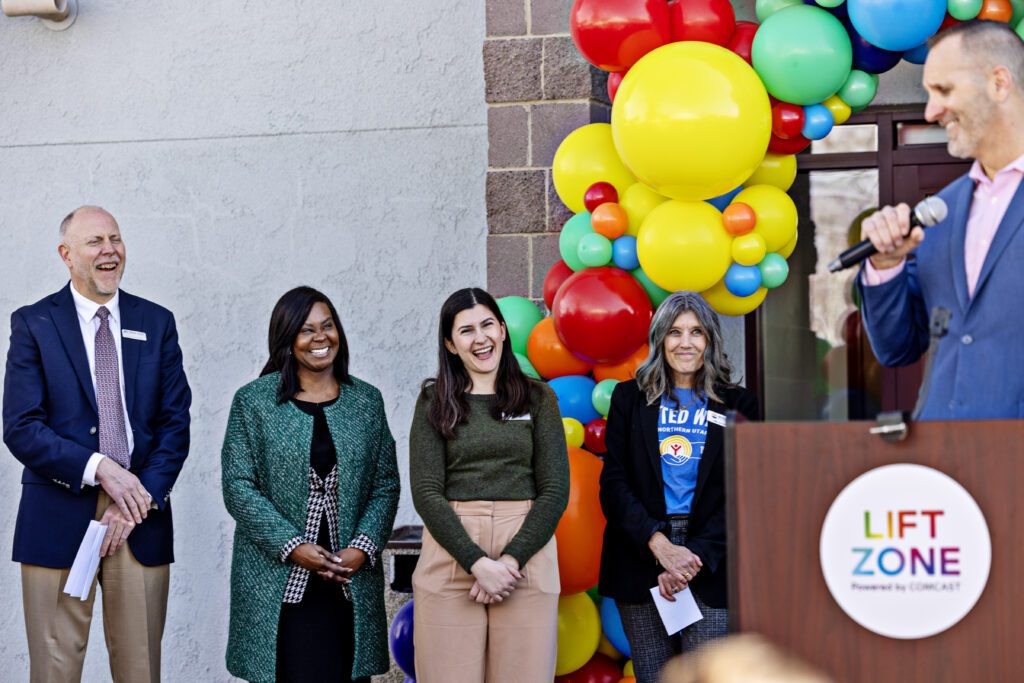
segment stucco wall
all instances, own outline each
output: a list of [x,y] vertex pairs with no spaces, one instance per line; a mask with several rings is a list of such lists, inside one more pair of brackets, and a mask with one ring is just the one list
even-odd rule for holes
[[[226,681],[223,663],[232,523],[221,501],[219,451],[232,391],[255,376],[264,359],[269,309],[284,290],[303,282],[323,289],[337,304],[351,345],[353,372],[383,390],[406,484],[407,434],[417,382],[434,368],[435,317],[442,298],[456,287],[485,282],[486,226],[484,194],[487,149],[481,51],[484,35],[484,4],[474,1],[330,3],[297,0],[277,2],[145,3],[122,0],[83,0],[77,24],[64,33],[49,32],[32,19],[0,18],[0,217],[4,248],[0,250],[0,350],[6,356],[10,311],[62,287],[68,276],[56,253],[56,229],[63,215],[82,202],[103,204],[119,219],[128,249],[124,289],[166,305],[176,313],[187,370],[193,389],[193,449],[174,494],[177,534],[163,669],[165,681]],[[0,587],[6,595],[0,615],[0,654],[4,681],[28,680],[18,565],[0,561]],[[20,486],[20,465],[0,446],[0,553],[9,553]],[[97,608],[84,680],[109,680]],[[397,523],[416,520],[406,488]]]

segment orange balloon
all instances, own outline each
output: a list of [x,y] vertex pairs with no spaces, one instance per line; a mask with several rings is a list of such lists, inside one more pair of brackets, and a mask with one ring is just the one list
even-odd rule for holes
[[633,676],[627,676],[622,678],[621,678],[619,682],[617,683],[636,683],[636,678]]
[[568,375],[585,375],[591,370],[591,364],[579,358],[570,352],[561,341],[555,329],[553,318],[549,316],[534,326],[528,338],[527,345],[527,356],[530,362],[541,376],[547,379]]
[[599,482],[603,461],[587,451],[579,448],[569,447],[570,487],[568,505],[556,529],[555,535],[558,549],[558,561],[562,595],[584,591],[598,583],[603,532],[606,523],[599,500]]
[[1013,8],[1010,0],[983,0],[982,7],[976,19],[981,20],[989,20],[1007,23],[1011,20],[1013,13]]
[[595,208],[591,215],[591,225],[594,231],[609,239],[615,239],[626,233],[629,225],[628,217],[625,211],[618,203],[607,202]]
[[598,382],[608,379],[612,379],[620,381],[627,381],[635,378],[636,371],[647,358],[649,350],[648,344],[644,343],[635,351],[623,360],[613,364],[595,365],[593,369],[594,380]]
[[756,227],[756,215],[752,207],[747,204],[740,202],[736,202],[728,205],[722,215],[723,224],[726,231],[733,235],[740,236],[750,232]]

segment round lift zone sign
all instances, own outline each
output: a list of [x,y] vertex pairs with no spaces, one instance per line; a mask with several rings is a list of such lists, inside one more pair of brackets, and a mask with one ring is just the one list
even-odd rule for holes
[[983,514],[971,495],[956,481],[940,471],[920,465],[896,464],[873,469],[856,478],[838,495],[825,517],[820,538],[820,559],[825,581],[836,602],[850,618],[865,628],[880,635],[900,639],[917,639],[939,634],[957,623],[972,610],[986,586],[991,564],[991,539]]

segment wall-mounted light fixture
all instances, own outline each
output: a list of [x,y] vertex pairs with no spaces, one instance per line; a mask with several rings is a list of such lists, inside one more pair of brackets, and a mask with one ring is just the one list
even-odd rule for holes
[[1,0],[0,5],[4,14],[11,17],[20,16],[35,16],[41,19],[43,23],[47,28],[58,31],[65,30],[73,24],[77,16],[78,8],[77,0]]

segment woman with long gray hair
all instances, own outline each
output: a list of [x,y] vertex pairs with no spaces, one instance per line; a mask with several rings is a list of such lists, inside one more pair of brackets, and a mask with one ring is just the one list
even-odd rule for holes
[[[732,369],[724,352],[719,318],[698,293],[676,291],[659,306],[650,326],[648,359],[638,368],[636,379],[618,384],[613,392],[606,431],[607,452],[601,479],[601,502],[607,521],[602,552],[599,593],[616,601],[630,646],[637,683],[655,683],[666,661],[682,651],[690,651],[727,631],[726,525],[723,442],[726,412],[734,409],[749,419],[759,419],[756,396],[732,382]],[[664,599],[675,601],[674,594],[690,587],[704,618],[675,635],[667,636],[649,590],[656,585]]]

